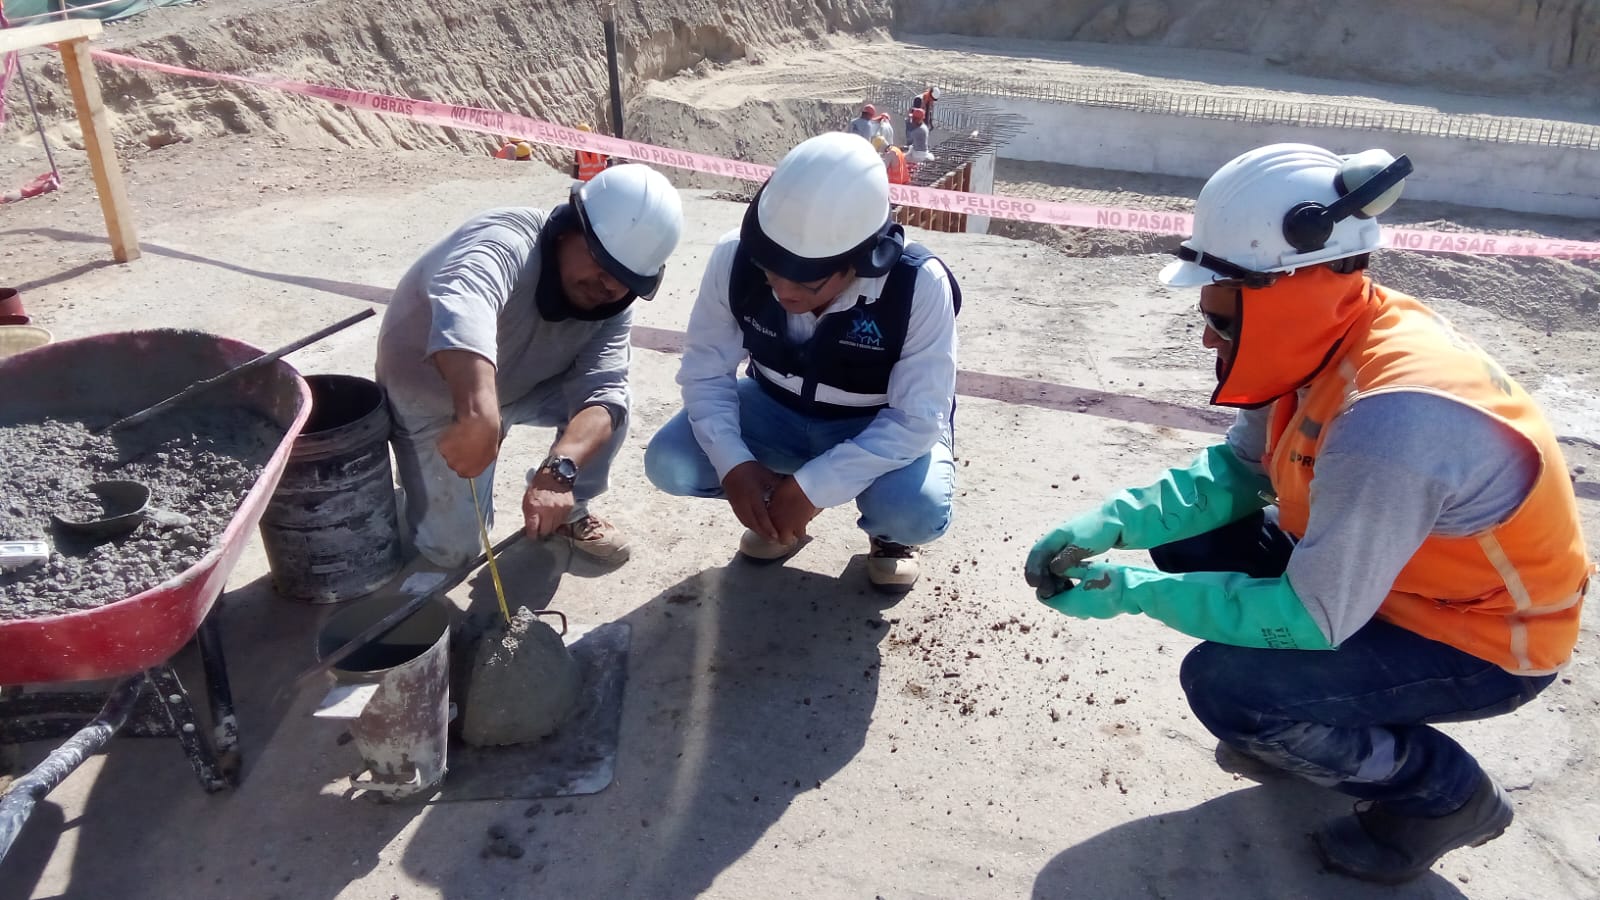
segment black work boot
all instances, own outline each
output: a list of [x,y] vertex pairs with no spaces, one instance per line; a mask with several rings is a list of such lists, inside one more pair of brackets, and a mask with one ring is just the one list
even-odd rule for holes
[[1361,879],[1386,884],[1399,884],[1424,873],[1445,853],[1464,846],[1479,846],[1501,835],[1513,819],[1513,808],[1501,788],[1485,773],[1473,795],[1462,808],[1440,817],[1401,816],[1385,811],[1381,802],[1363,801],[1357,804],[1354,815],[1337,819],[1320,828],[1314,836],[1321,858],[1329,869]]

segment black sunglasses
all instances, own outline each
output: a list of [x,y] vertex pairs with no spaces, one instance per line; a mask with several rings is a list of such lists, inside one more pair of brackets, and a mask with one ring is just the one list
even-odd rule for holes
[[1237,333],[1238,321],[1236,316],[1226,316],[1204,309],[1202,306],[1199,310],[1207,326],[1225,341],[1232,343],[1237,340]]

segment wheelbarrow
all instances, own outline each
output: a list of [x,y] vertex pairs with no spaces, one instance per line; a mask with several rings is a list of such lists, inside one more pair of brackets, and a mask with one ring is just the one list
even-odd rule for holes
[[[280,425],[284,436],[213,547],[197,563],[158,586],[94,609],[20,620],[0,620],[0,743],[71,737],[0,796],[0,860],[6,853],[35,804],[124,727],[136,734],[177,736],[206,790],[220,790],[238,782],[237,727],[217,625],[208,616],[278,483],[295,440],[309,415],[311,397],[307,382],[288,364],[277,360],[196,399],[196,406],[247,408]],[[193,331],[156,330],[108,334],[57,343],[0,361],[0,383],[8,394],[2,420],[9,423],[125,414],[172,395],[190,383],[259,356],[263,351],[238,341]],[[190,639],[197,639],[205,672],[212,728],[207,735],[170,661]],[[42,684],[115,679],[108,695],[38,692]]]

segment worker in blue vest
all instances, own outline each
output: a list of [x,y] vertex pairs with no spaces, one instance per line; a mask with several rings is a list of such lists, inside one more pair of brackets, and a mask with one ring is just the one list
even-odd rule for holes
[[679,376],[685,407],[653,437],[645,453],[646,474],[656,486],[673,495],[725,499],[747,529],[739,544],[739,554],[756,563],[784,560],[802,545],[810,520],[823,509],[855,500],[870,546],[866,572],[871,585],[890,594],[908,592],[920,576],[919,547],[943,535],[950,523],[955,474],[951,450],[960,290],[945,264],[919,245],[906,243],[902,228],[891,221],[886,169],[871,145],[851,134],[836,131],[809,139],[790,151],[749,205],[740,229],[723,237],[711,255],[689,323]]

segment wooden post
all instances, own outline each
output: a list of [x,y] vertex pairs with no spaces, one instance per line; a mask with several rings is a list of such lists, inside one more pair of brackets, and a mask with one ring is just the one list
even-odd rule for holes
[[618,52],[615,22],[615,0],[600,0],[600,6],[606,50],[613,131],[612,136],[619,138],[624,137],[623,102],[620,87]]
[[109,128],[97,77],[85,37],[61,42],[58,46],[72,95],[111,244],[113,259],[125,263],[142,255]]
[[0,53],[55,44],[60,52],[86,148],[115,261],[128,262],[141,256],[135,229],[109,129],[97,77],[87,45],[88,39],[102,33],[100,20],[74,19],[0,30]]

